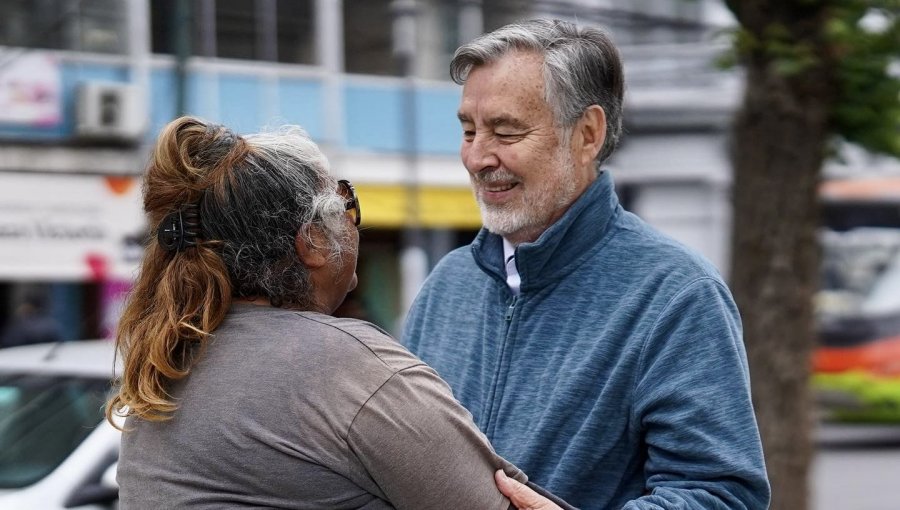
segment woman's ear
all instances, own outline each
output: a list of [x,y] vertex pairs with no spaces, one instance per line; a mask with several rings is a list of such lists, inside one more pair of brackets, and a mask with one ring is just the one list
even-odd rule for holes
[[327,245],[324,233],[318,227],[311,225],[305,225],[295,234],[295,250],[299,259],[310,269],[314,269],[322,267],[326,264],[327,258],[323,247]]
[[595,160],[601,149],[606,137],[606,118],[604,110],[598,105],[591,105],[584,112],[578,123],[578,130],[580,145],[577,149],[576,156],[582,165],[589,165]]

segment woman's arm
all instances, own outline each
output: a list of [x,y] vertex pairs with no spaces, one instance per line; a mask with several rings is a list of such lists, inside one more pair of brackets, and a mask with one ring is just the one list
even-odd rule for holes
[[507,510],[510,503],[496,487],[493,473],[500,468],[517,480],[525,483],[528,479],[520,470],[497,455],[472,420],[471,415],[453,398],[451,390],[429,366],[418,365],[396,373],[375,392],[359,412],[351,425],[347,440],[350,449],[393,506],[399,509],[468,508]]

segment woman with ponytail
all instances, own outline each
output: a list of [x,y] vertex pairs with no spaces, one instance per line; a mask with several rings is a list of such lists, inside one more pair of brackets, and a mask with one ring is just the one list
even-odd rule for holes
[[121,508],[159,509],[284,508],[324,509],[439,508],[505,509],[511,504],[494,486],[494,471],[500,469],[523,483],[526,475],[495,454],[489,444],[437,374],[377,327],[359,320],[334,318],[331,314],[355,286],[360,206],[350,183],[333,179],[320,149],[297,127],[242,137],[222,126],[183,116],[162,131],[143,179],[143,200],[151,235],[138,278],[120,321],[116,345],[125,365],[118,392],[108,404],[107,417],[126,416],[118,472]]

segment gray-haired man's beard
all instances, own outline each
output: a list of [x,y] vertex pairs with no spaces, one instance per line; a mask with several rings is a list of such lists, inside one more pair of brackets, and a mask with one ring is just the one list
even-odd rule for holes
[[[576,198],[575,183],[570,177],[574,171],[574,164],[563,155],[554,173],[546,175],[546,180],[541,181],[531,180],[531,188],[526,188],[524,183],[513,174],[504,170],[480,173],[472,179],[483,225],[489,232],[505,237],[514,234],[520,237],[536,238],[549,226],[555,214],[570,204]],[[484,185],[504,181],[515,181],[522,188],[513,201],[501,204],[488,204],[481,197]]]
[[478,202],[484,227],[492,233],[503,236],[517,232],[528,225],[530,218],[526,211],[523,210],[524,207],[516,207],[512,204],[499,205],[485,204],[479,197]]

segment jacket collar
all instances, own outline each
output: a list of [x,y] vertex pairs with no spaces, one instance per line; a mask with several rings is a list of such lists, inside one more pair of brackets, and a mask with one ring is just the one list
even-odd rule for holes
[[[558,221],[552,225],[534,242],[520,244],[516,250],[516,264],[521,277],[521,291],[526,292],[539,288],[558,279],[575,270],[598,244],[606,238],[613,220],[621,210],[614,188],[613,178],[608,171],[604,171],[570,207]],[[473,257],[482,270],[505,283],[506,277],[503,253],[502,238],[482,228],[471,246]]]

